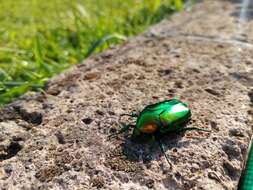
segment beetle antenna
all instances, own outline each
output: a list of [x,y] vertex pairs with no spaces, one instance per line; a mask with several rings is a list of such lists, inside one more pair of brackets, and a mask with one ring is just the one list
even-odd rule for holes
[[124,116],[137,117],[138,117],[138,114],[133,112],[129,114],[120,114],[120,118]]
[[117,133],[109,135],[108,138],[109,139],[113,138],[111,137],[116,137],[116,136],[129,130],[129,128],[134,127],[136,126],[134,125],[130,125],[132,124],[124,125],[123,123],[123,127],[120,129],[121,130],[117,132]]
[[138,114],[133,112],[129,114],[120,114],[118,120],[119,123],[122,123],[120,122],[122,117],[124,116],[137,117],[138,117]]
[[160,138],[160,137],[155,138],[157,139],[158,143],[162,153],[163,153],[167,161],[170,166],[170,168],[172,168],[172,164],[171,164],[167,155],[165,151],[164,145]]

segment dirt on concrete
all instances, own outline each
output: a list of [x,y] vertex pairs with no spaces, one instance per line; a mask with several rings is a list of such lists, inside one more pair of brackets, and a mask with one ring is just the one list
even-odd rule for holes
[[[243,22],[240,34],[244,39],[237,39],[238,18],[233,14],[238,6],[235,2],[210,0],[196,5],[191,10],[180,13],[152,27],[147,32],[105,52],[90,58],[83,63],[52,79],[48,84],[44,93],[30,93],[13,103],[0,110],[0,189],[25,189],[131,189],[152,189],[187,190],[191,189],[218,190],[232,190],[236,189],[244,164],[252,132],[253,98],[253,46],[252,21]],[[134,141],[130,138],[131,132],[109,139],[109,135],[116,133],[121,127],[118,121],[120,114],[135,111],[141,111],[146,105],[171,98],[178,98],[191,106],[193,117],[187,127],[198,127],[211,130],[211,133],[196,131],[174,134],[169,134],[163,137],[167,154],[172,165],[172,169],[156,144],[151,151],[149,144],[145,141]],[[132,119],[126,119],[124,123],[132,123]]]

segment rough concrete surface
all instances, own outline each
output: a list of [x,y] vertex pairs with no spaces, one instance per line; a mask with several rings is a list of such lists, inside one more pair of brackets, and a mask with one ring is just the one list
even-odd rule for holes
[[[56,77],[49,82],[44,93],[28,94],[17,101],[0,110],[0,189],[20,190],[33,189],[154,189],[184,190],[195,189],[219,190],[224,189],[229,190],[236,189],[245,160],[252,131],[253,75],[253,21],[249,19],[239,24],[237,14],[239,5],[234,1],[218,1],[210,0],[196,5],[190,10],[175,15],[150,28],[147,32],[105,52],[90,58],[83,63]],[[173,167],[170,168],[158,146],[154,144],[153,151],[145,140],[136,141],[130,140],[130,132],[108,140],[108,136],[117,132],[121,128],[118,119],[120,114],[143,110],[145,105],[174,97],[188,103],[192,109],[193,117],[188,127],[199,127],[212,130],[212,133],[193,131],[177,134],[169,134],[163,137],[166,152]],[[134,121],[125,117],[124,123],[129,123]]]

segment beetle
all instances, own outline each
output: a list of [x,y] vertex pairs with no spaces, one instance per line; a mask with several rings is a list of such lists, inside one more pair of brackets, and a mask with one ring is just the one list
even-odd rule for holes
[[183,131],[192,130],[199,130],[207,132],[211,132],[209,130],[195,127],[185,127],[187,123],[191,120],[191,111],[187,104],[184,103],[177,99],[170,99],[168,100],[162,101],[154,104],[148,105],[138,114],[134,113],[130,114],[121,114],[120,117],[125,116],[129,116],[137,119],[135,124],[124,125],[122,129],[117,133],[115,135],[128,131],[131,127],[134,128],[133,132],[132,137],[135,138],[142,134],[148,134],[152,136],[152,141],[158,141],[159,146],[162,152],[165,156],[169,164],[169,160],[165,152],[164,146],[160,138],[162,134],[171,133],[178,133]]

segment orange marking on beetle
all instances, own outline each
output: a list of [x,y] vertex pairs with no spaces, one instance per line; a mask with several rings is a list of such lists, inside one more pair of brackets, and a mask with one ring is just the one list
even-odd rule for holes
[[144,126],[140,129],[141,132],[146,133],[154,133],[158,128],[159,127],[155,124],[148,124]]

